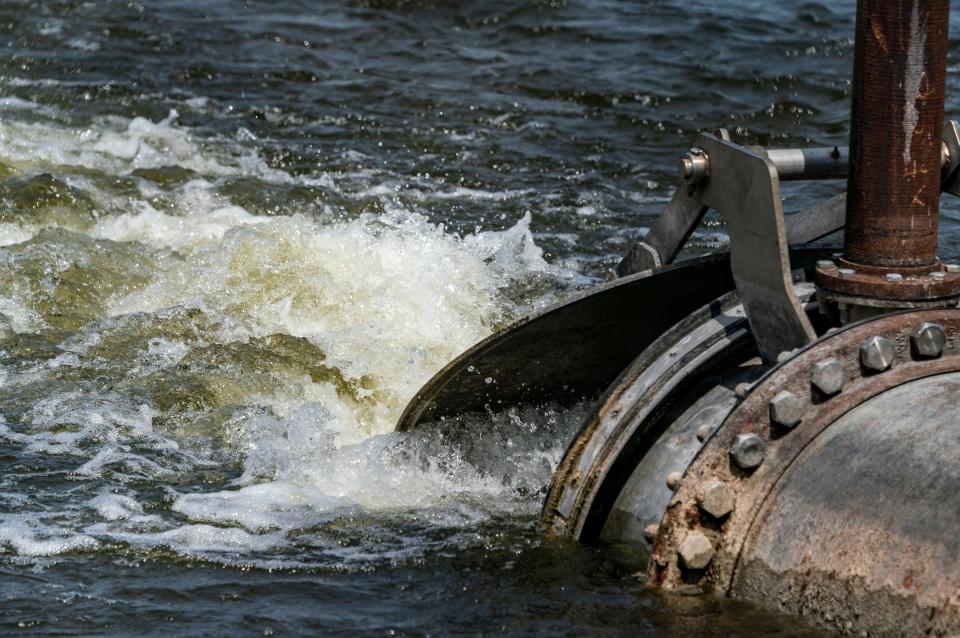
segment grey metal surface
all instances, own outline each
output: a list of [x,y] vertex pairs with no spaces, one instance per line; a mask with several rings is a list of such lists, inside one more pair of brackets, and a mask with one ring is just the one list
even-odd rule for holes
[[780,181],[839,179],[846,178],[849,166],[848,148],[844,147],[822,147],[818,148],[765,149],[765,155],[774,163]]
[[785,221],[787,243],[791,245],[811,242],[828,236],[843,229],[845,221],[846,203],[846,193],[841,193],[806,210],[786,216]]
[[[541,527],[554,534],[588,540],[600,537],[642,541],[646,526],[659,521],[672,493],[667,480],[673,473],[682,473],[701,445],[696,433],[701,427],[716,428],[737,401],[733,389],[737,383],[760,374],[757,369],[730,370],[725,352],[739,349],[744,359],[754,357],[747,322],[733,292],[692,314],[665,333],[630,365],[606,394],[569,447],[553,478],[541,518]],[[686,404],[675,404],[675,389],[697,375],[703,376],[711,361],[713,369],[708,376],[725,370],[730,378],[726,384],[712,380],[707,394]],[[628,460],[627,449],[644,461],[623,471],[614,467],[617,460]],[[655,449],[645,449],[656,441]]]
[[[652,583],[670,589],[695,587],[739,596],[769,607],[805,615],[828,628],[858,635],[951,635],[960,628],[959,571],[954,561],[930,567],[946,553],[958,561],[955,535],[960,526],[955,500],[960,492],[960,440],[955,426],[960,418],[960,309],[939,309],[890,314],[834,331],[780,364],[755,383],[687,467],[657,529],[649,576]],[[847,415],[881,396],[893,397],[864,414],[850,430],[850,446],[835,454],[818,447]],[[769,402],[785,389],[805,400],[805,414],[795,426],[787,429],[770,418]],[[703,490],[719,480],[736,492],[735,509],[720,522],[700,507]],[[837,393],[826,396],[815,387],[813,377],[817,365],[833,357],[847,370],[848,381]],[[884,370],[869,369],[860,359],[860,343],[882,336],[895,345],[895,360]],[[745,470],[732,461],[729,450],[743,434],[757,436],[765,445],[763,464]],[[690,569],[678,548],[693,531],[709,539],[715,553],[706,568]],[[911,336],[926,324],[941,324],[948,339],[939,355],[925,357],[910,346]],[[915,385],[918,379],[933,378],[951,374],[948,387]],[[792,473],[800,460],[810,481],[793,483]],[[781,498],[781,485],[793,485],[790,499]],[[856,533],[847,533],[848,506]],[[929,490],[919,504],[905,502]],[[943,579],[940,570],[951,570],[951,579]],[[769,521],[775,522],[774,532],[764,531]],[[898,571],[887,568],[896,561]]]
[[956,427],[960,420],[960,372],[921,379],[895,387],[863,403],[841,417],[799,455],[769,495],[744,546],[732,591],[737,597],[776,599],[780,608],[797,614],[813,608],[836,629],[879,635],[945,635],[960,631],[960,494],[960,441]]
[[[627,367],[634,358],[667,329],[704,304],[733,289],[728,254],[717,254],[668,266],[654,273],[643,273],[597,286],[514,324],[471,347],[427,382],[408,404],[397,424],[398,430],[406,430],[423,423],[467,412],[505,409],[513,405],[550,400],[572,402],[587,395],[598,395]],[[813,264],[832,249],[800,249],[790,253],[794,267],[812,273]]]
[[946,123],[944,129],[944,142],[946,159],[941,177],[942,187],[944,191],[956,196],[960,196],[960,124],[952,120]]
[[631,248],[616,268],[617,275],[622,277],[672,263],[689,237],[699,224],[708,208],[689,195],[686,183],[680,185],[670,202],[650,228],[646,236]]
[[730,142],[705,134],[698,137],[696,144],[711,157],[711,177],[697,185],[694,197],[702,203],[717,210],[725,220],[730,238],[731,268],[736,285],[763,360],[773,364],[781,352],[792,350],[812,342],[816,335],[793,291],[777,170],[770,160]]

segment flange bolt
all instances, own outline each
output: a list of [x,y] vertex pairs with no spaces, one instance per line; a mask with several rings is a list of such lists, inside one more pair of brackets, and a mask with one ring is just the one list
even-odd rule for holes
[[946,343],[946,339],[945,330],[943,325],[931,322],[924,322],[915,333],[911,335],[911,341],[914,351],[919,355],[927,357],[936,357],[940,356]]
[[721,481],[715,479],[708,483],[698,496],[698,503],[701,509],[715,518],[719,519],[724,517],[731,513],[735,507],[736,495],[732,487]]
[[756,433],[742,433],[736,437],[730,450],[730,454],[737,465],[743,469],[751,469],[757,467],[763,462],[764,456],[764,443]]
[[885,280],[890,283],[899,283],[903,281],[902,275],[898,273],[886,273],[884,276]]
[[835,357],[830,357],[815,364],[812,372],[811,381],[814,386],[821,392],[826,395],[831,395],[841,391],[847,380],[847,374],[846,369],[842,361]]
[[802,398],[787,390],[783,390],[773,397],[769,404],[769,411],[771,420],[779,425],[786,427],[791,428],[798,424],[802,419],[806,410],[806,403]]
[[887,370],[893,363],[895,356],[895,344],[891,339],[881,336],[874,336],[862,341],[859,347],[861,363],[867,368],[879,372]]
[[679,556],[684,566],[689,569],[698,570],[706,568],[708,566],[715,554],[715,550],[707,537],[702,532],[694,531],[687,534],[678,549]]

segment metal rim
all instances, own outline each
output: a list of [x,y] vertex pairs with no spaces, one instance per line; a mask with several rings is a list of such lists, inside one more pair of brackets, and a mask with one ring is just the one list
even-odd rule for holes
[[[649,572],[650,581],[668,589],[693,585],[728,593],[737,573],[739,559],[759,511],[788,467],[821,432],[850,410],[890,388],[931,375],[960,371],[960,309],[938,309],[888,315],[848,326],[821,339],[771,370],[751,390],[704,446],[681,479],[658,530]],[[704,512],[700,503],[706,486],[717,481],[730,488],[736,501],[730,514],[719,519]],[[831,359],[839,361],[847,378],[835,392],[825,392],[816,386],[813,377],[816,367]],[[778,423],[772,403],[785,392],[798,399],[800,419],[794,424]],[[915,337],[922,326],[938,326],[944,333],[941,347],[927,350]],[[710,556],[699,565],[684,559],[684,544],[690,537],[701,543],[701,536],[710,543],[699,556]],[[738,464],[734,448],[748,438],[761,448],[760,459]],[[867,351],[873,346],[885,351],[878,357]]]
[[[756,348],[736,293],[729,293],[675,325],[638,357],[609,388],[570,445],[553,477],[541,515],[540,526],[546,531],[583,540],[596,540],[608,513],[626,478],[617,466],[634,459],[642,458],[657,441],[669,425],[663,418],[666,406],[678,401],[690,401],[700,394],[684,391],[723,370],[727,370],[756,357]],[[813,293],[813,286],[806,285],[798,287],[805,300]]]

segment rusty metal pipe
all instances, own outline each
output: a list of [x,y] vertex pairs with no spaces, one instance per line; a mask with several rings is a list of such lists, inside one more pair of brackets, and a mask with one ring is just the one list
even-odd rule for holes
[[941,150],[948,37],[949,0],[858,0],[852,100],[845,259],[868,267],[933,267],[937,262],[937,230],[939,211]]

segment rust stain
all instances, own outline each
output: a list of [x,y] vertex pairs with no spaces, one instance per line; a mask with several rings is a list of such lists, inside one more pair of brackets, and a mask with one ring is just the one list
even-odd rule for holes
[[875,22],[871,22],[871,28],[872,32],[879,45],[884,52],[884,53],[889,54],[889,48],[883,30],[881,26]]

